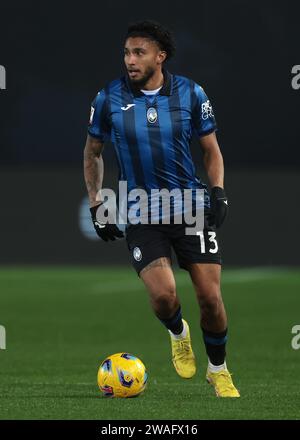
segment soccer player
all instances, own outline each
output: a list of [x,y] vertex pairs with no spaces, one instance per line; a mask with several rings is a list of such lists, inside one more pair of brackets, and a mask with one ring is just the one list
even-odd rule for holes
[[[216,231],[222,224],[227,214],[228,204],[224,189],[224,171],[223,160],[215,133],[216,125],[213,109],[202,87],[188,78],[172,74],[165,69],[164,64],[175,52],[173,39],[169,31],[157,23],[146,21],[129,25],[124,46],[124,58],[126,73],[123,77],[108,83],[97,95],[92,105],[88,134],[84,152],[84,172],[89,197],[92,220],[97,233],[104,241],[113,240],[124,235],[115,224],[98,222],[97,211],[102,202],[97,195],[102,188],[103,168],[102,150],[106,139],[112,139],[117,156],[120,172],[119,179],[128,183],[128,192],[136,188],[143,189],[149,194],[154,189],[203,189],[205,193],[204,202],[205,221],[204,228],[195,235],[187,235],[185,231],[186,225],[184,221],[180,224],[149,223],[127,224],[125,234],[133,266],[149,291],[151,305],[156,316],[170,332],[173,365],[182,378],[190,378],[197,372],[188,323],[183,318],[171,264],[171,247],[175,252],[179,266],[189,272],[200,308],[200,322],[208,359],[206,378],[219,397],[239,397],[239,393],[234,385],[226,364],[227,318],[220,290],[221,258]],[[205,185],[196,175],[190,151],[190,145],[193,133],[197,136],[203,152],[203,160],[211,188],[210,196]]]

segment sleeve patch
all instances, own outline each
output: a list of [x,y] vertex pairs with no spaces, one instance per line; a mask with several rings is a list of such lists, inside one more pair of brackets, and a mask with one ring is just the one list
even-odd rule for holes
[[207,120],[209,118],[213,118],[214,116],[213,110],[209,100],[208,100],[203,103],[202,102],[201,109],[201,116],[203,120]]

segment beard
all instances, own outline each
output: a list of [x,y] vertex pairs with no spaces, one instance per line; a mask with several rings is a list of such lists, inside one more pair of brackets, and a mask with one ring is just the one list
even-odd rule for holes
[[132,85],[137,88],[141,89],[146,85],[149,80],[154,75],[155,71],[152,67],[148,67],[145,72],[142,78],[136,80],[129,77],[129,79]]

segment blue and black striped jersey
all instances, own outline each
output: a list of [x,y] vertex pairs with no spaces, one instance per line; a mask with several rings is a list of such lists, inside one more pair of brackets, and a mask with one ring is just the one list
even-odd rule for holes
[[[119,179],[127,181],[129,191],[136,188],[144,188],[149,194],[152,189],[193,189],[206,187],[195,174],[195,169],[190,150],[190,144],[194,133],[199,137],[206,135],[216,130],[216,123],[211,104],[202,87],[186,77],[171,74],[164,70],[164,84],[155,96],[147,96],[140,90],[134,88],[126,76],[111,82],[98,93],[92,104],[90,123],[88,129],[89,134],[103,142],[109,138],[114,145],[118,160],[120,172]],[[209,206],[209,198],[206,192],[205,206]]]

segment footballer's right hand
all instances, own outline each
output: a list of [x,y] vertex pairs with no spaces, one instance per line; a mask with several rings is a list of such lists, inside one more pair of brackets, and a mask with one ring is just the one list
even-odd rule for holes
[[99,237],[106,242],[110,240],[114,241],[116,238],[120,238],[124,237],[124,236],[123,232],[119,230],[117,226],[114,224],[106,223],[102,223],[98,222],[96,214],[99,207],[102,203],[99,204],[90,208],[91,215],[94,227]]

